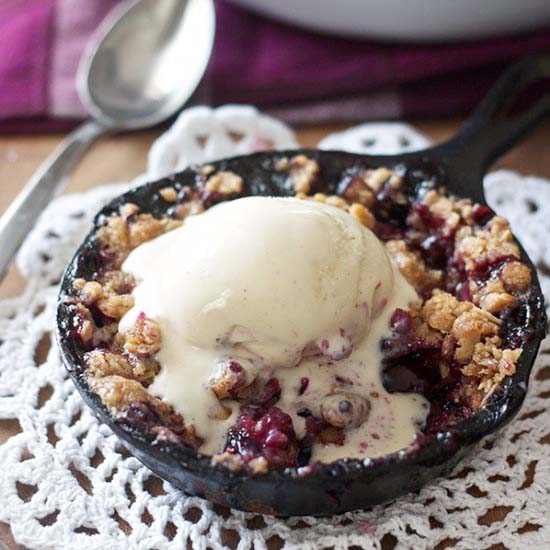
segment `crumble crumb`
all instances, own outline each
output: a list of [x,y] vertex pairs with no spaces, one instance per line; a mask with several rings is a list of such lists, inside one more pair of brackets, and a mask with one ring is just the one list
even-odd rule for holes
[[115,252],[117,259],[114,266],[119,267],[129,252],[141,244],[154,238],[165,232],[173,229],[181,225],[181,221],[168,218],[160,220],[149,214],[136,214],[130,222],[119,216],[110,216],[104,225],[98,229],[97,234],[99,241],[103,248]]
[[72,285],[74,290],[78,292],[81,290],[86,283],[86,280],[82,278],[75,278]]
[[159,324],[154,320],[147,317],[144,313],[140,313],[135,323],[131,329],[124,334],[125,341],[124,348],[130,353],[134,355],[153,355],[160,351],[161,345],[161,332]]
[[515,302],[516,298],[512,295],[506,292],[500,293],[496,292],[492,292],[484,295],[480,300],[480,304],[481,308],[491,313],[497,313],[501,311]]
[[95,325],[90,311],[83,303],[76,303],[76,310],[74,320],[76,332],[84,344],[89,344],[92,340],[94,335]]
[[444,333],[450,333],[456,318],[464,312],[472,308],[473,304],[466,302],[459,302],[455,297],[448,293],[436,288],[433,292],[432,297],[425,302],[421,311],[421,317],[430,327]]
[[521,348],[513,350],[500,348],[502,341],[498,336],[493,336],[480,343],[476,344],[471,362],[463,367],[462,371],[465,375],[474,377],[478,382],[478,388],[487,392],[502,381],[507,377],[515,373],[515,366],[522,352]]
[[87,282],[82,279],[75,279],[73,286],[78,292],[79,296],[84,304],[87,306],[89,306],[100,300],[103,295],[103,291],[102,287],[98,282],[92,281]]
[[90,377],[88,381],[91,387],[98,395],[106,407],[112,410],[116,416],[120,416],[124,414],[124,409],[133,405],[143,403],[149,405],[158,416],[161,422],[178,425],[186,431],[192,427],[183,427],[183,418],[179,414],[174,412],[173,408],[168,404],[160,399],[151,395],[143,385],[138,381],[126,378],[119,375],[110,375],[100,378],[94,378]]
[[83,342],[87,343],[91,341],[93,337],[94,327],[93,321],[85,319],[82,324],[80,331],[80,336]]
[[220,403],[217,404],[220,406],[213,408],[208,411],[208,417],[213,420],[226,420],[230,417],[232,412],[230,408],[226,407]]
[[138,381],[129,379],[119,375],[110,375],[99,378],[89,378],[89,383],[94,390],[100,397],[103,403],[109,408],[119,409],[127,405],[137,402],[150,402],[155,399],[149,394],[144,386]]
[[120,294],[127,294],[133,290],[135,284],[135,280],[131,275],[119,270],[114,270],[112,271],[108,271],[103,274],[100,279],[103,291],[105,295]]
[[337,195],[327,195],[323,193],[316,193],[312,195],[308,195],[305,193],[301,192],[296,194],[296,198],[303,200],[308,200],[312,201],[331,205],[344,210],[348,209],[349,205],[347,201]]
[[199,214],[205,211],[205,209],[201,201],[197,200],[189,201],[183,204],[180,204],[175,207],[174,216],[179,220],[183,220],[187,217],[192,215]]
[[469,281],[469,286],[473,301],[483,309],[492,313],[498,313],[515,302],[517,297],[507,292],[501,278],[492,278],[484,284],[479,285],[474,281]]
[[331,195],[326,197],[325,203],[332,206],[345,210],[347,210],[349,206],[348,202],[340,197],[336,195]]
[[467,363],[472,357],[476,344],[478,344],[484,336],[494,335],[498,334],[501,321],[488,312],[474,306],[460,315],[455,319],[450,333],[456,338],[457,344],[457,348],[455,352],[455,359],[461,364]]
[[129,247],[132,249],[158,236],[164,232],[164,224],[158,219],[149,214],[142,214],[137,216],[135,220],[128,225],[129,237]]
[[268,469],[268,462],[262,455],[253,459],[248,462],[248,466],[254,474],[263,474],[267,473]]
[[416,290],[421,296],[425,296],[434,288],[440,284],[442,280],[442,273],[441,271],[428,268],[418,252],[410,250],[404,240],[391,240],[384,243],[388,252],[405,278]]
[[374,193],[378,193],[387,181],[390,186],[395,189],[402,187],[403,181],[395,172],[385,167],[381,167],[371,170],[367,170],[365,174],[365,179],[367,184]]
[[130,294],[124,294],[122,295],[113,295],[100,299],[98,303],[98,307],[102,313],[108,317],[119,320],[134,306],[134,297]]
[[442,220],[448,232],[456,229],[459,225],[461,221],[461,217],[457,211],[456,202],[434,190],[430,190],[425,195],[423,201],[429,208],[432,214],[438,219]]
[[229,359],[218,364],[216,369],[209,380],[209,384],[212,390],[219,399],[234,397],[237,391],[245,386],[249,385],[251,381],[245,369],[236,361]]
[[103,248],[117,252],[123,253],[128,251],[129,247],[129,240],[128,225],[127,221],[119,216],[110,216],[107,220],[104,226],[100,227],[97,232],[98,238]]
[[225,172],[221,171],[209,177],[205,184],[205,188],[209,191],[218,192],[222,194],[237,194],[242,192],[244,184],[242,177],[232,172],[227,171]]
[[321,413],[324,420],[333,427],[340,429],[360,427],[368,417],[370,411],[371,405],[368,399],[358,394],[347,392],[335,392],[324,397],[321,404]]
[[85,354],[84,359],[86,365],[88,369],[88,375],[95,378],[101,378],[112,375],[118,375],[127,378],[134,378],[133,370],[126,358],[121,355],[106,350],[96,349]]
[[317,161],[310,159],[304,155],[296,155],[288,161],[288,165],[287,167],[290,172],[293,186],[295,193],[309,193],[314,185],[315,181],[319,175],[319,166]]
[[282,157],[280,158],[275,160],[274,165],[275,170],[280,171],[287,171],[289,167],[289,159],[286,157]]
[[373,215],[370,210],[360,203],[353,203],[349,208],[349,213],[359,221],[363,225],[369,229],[373,230],[375,226],[375,219]]
[[501,321],[489,312],[479,308],[470,302],[461,302],[449,293],[439,290],[435,290],[432,297],[424,303],[421,312],[422,317],[430,327],[444,333],[451,333],[456,343],[455,359],[462,364],[467,363],[471,359],[475,347],[481,340],[485,336],[498,334]]
[[506,263],[501,272],[500,276],[506,288],[510,292],[521,292],[527,289],[532,281],[531,272],[527,266],[517,261]]
[[476,222],[473,212],[472,200],[468,199],[461,199],[454,202],[454,210],[459,213],[462,219],[469,225],[474,225]]
[[120,216],[125,220],[126,220],[139,212],[139,208],[136,204],[132,203],[125,203],[119,208]]
[[172,202],[176,202],[178,196],[177,193],[176,189],[173,187],[165,187],[165,188],[160,189],[159,194],[164,201],[172,203]]
[[[413,310],[412,312],[413,318],[413,323],[414,333],[419,337],[425,342],[430,345],[434,345],[438,344],[446,339],[449,335],[444,336],[444,334],[440,331],[436,330],[429,326],[429,324],[423,320],[419,314]],[[442,342],[442,346],[444,345]]]
[[372,189],[367,182],[367,172],[362,172],[364,173],[354,175],[345,180],[342,184],[343,188],[341,192],[342,197],[351,202],[358,203],[371,208],[375,202],[375,197]]
[[511,256],[515,257],[519,259],[520,255],[518,246],[515,243],[507,221],[499,216],[495,216],[488,223],[485,229],[479,229],[468,226],[464,226],[458,229],[455,238],[455,257],[463,261],[467,271],[474,271],[481,261],[486,260],[491,261]]
[[156,435],[154,444],[170,444],[175,445],[182,444],[190,447],[194,449],[198,449],[202,445],[203,441],[197,434],[193,425],[189,426],[181,424],[170,428],[162,425],[156,425],[151,427],[150,430],[152,434]]

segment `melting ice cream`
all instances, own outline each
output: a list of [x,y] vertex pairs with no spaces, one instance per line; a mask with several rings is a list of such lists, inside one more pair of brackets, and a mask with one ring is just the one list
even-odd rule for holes
[[[229,399],[221,402],[212,390],[209,382],[220,362],[236,361],[245,368],[248,379],[277,377],[283,390],[277,405],[292,417],[298,438],[305,434],[304,408],[317,416],[333,414],[346,430],[345,445],[317,444],[313,450],[313,460],[330,461],[342,457],[370,457],[398,450],[411,442],[428,409],[422,396],[390,394],[384,390],[381,380],[381,339],[389,335],[389,319],[397,307],[407,309],[417,298],[415,291],[392,264],[381,241],[347,212],[322,203],[286,198],[250,197],[219,204],[200,215],[189,217],[181,227],[137,247],[124,262],[123,270],[133,275],[138,283],[134,291],[135,305],[121,321],[120,331],[130,327],[141,311],[158,322],[162,331],[162,347],[156,358],[162,367],[149,391],[172,404],[204,439],[203,452],[221,452],[226,433],[238,413],[238,403]],[[342,406],[338,396],[346,396],[354,414]],[[301,392],[304,378],[308,380],[307,388]]]

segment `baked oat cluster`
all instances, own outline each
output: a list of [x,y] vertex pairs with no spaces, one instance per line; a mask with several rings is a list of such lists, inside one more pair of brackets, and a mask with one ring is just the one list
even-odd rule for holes
[[[405,183],[404,172],[382,168],[370,169],[360,167],[343,173],[337,185],[326,185],[319,162],[302,154],[289,158],[279,158],[272,168],[286,179],[296,198],[324,202],[347,211],[383,241],[392,259],[423,300],[414,310],[396,310],[391,319],[391,337],[380,343],[384,352],[384,382],[389,391],[421,392],[432,403],[424,433],[429,434],[447,428],[479,408],[514,370],[522,351],[522,333],[519,328],[522,306],[529,301],[532,291],[531,271],[523,262],[506,220],[493,214],[487,207],[447,196],[444,189],[430,186],[413,193]],[[149,393],[147,389],[161,368],[155,357],[163,345],[159,324],[142,313],[129,331],[118,332],[118,322],[133,305],[134,280],[120,269],[129,252],[141,244],[181,225],[186,216],[197,215],[216,203],[248,194],[243,176],[207,166],[197,171],[196,186],[168,185],[157,190],[157,200],[164,204],[164,215],[154,216],[135,204],[125,203],[103,220],[95,236],[97,268],[91,281],[76,277],[69,301],[72,313],[72,337],[79,343],[85,367],[82,374],[103,403],[121,422],[154,435],[158,444],[182,444],[196,449],[203,443],[193,428],[171,406]],[[302,465],[301,457],[314,441],[339,443],[344,429],[368,413],[368,402],[358,402],[354,394],[332,396],[324,406],[322,418],[306,418],[307,436],[298,441],[289,416],[276,407],[280,391],[277,379],[262,381],[251,376],[245,365],[229,361],[219,365],[211,378],[211,388],[222,404],[225,399],[238,400],[242,409],[236,425],[229,430],[225,451],[212,459],[234,470],[246,467],[255,472],[265,472],[269,467],[280,468]]]

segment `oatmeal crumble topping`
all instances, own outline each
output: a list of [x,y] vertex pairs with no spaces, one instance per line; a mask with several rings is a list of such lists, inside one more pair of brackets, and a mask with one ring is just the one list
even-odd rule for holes
[[532,280],[531,278],[531,274],[527,266],[517,261],[513,261],[504,265],[501,272],[500,277],[505,287],[508,292],[521,292],[526,290],[530,285]]
[[[319,162],[302,154],[278,160],[275,169],[287,173],[297,198],[329,204],[346,211],[382,240],[394,263],[423,300],[408,311],[396,310],[390,323],[392,338],[381,343],[387,357],[384,367],[391,381],[391,373],[411,372],[406,386],[397,381],[390,391],[410,391],[425,394],[432,403],[426,434],[451,425],[484,404],[489,395],[514,373],[522,352],[520,340],[507,338],[509,312],[521,305],[532,286],[531,272],[522,260],[506,219],[493,215],[487,207],[447,196],[443,189],[430,189],[419,196],[409,196],[402,177],[389,168],[363,169],[343,174],[340,182],[326,193],[316,191],[324,188]],[[166,210],[166,215],[149,214],[133,203],[125,203],[103,221],[95,233],[101,266],[93,278],[74,278],[72,294],[67,298],[71,308],[71,335],[81,346],[85,376],[91,388],[118,419],[153,434],[159,444],[184,444],[196,449],[203,443],[199,436],[171,406],[147,391],[161,368],[155,356],[162,348],[162,335],[159,323],[141,313],[128,331],[119,333],[118,322],[134,306],[134,279],[120,269],[131,250],[181,225],[188,216],[200,214],[213,204],[246,193],[245,179],[231,171],[217,171],[207,164],[197,172],[197,187],[185,187],[171,182],[157,190]],[[266,473],[270,467],[297,465],[299,453],[310,452],[313,442],[341,444],[348,428],[362,424],[371,412],[371,399],[357,394],[344,384],[325,396],[317,417],[305,410],[307,434],[299,440],[289,416],[277,407],[280,394],[278,379],[262,380],[252,366],[228,359],[219,363],[208,383],[220,403],[219,411],[212,411],[213,418],[226,419],[231,413],[226,403],[236,400],[241,408],[236,424],[228,431],[227,447],[211,457],[213,462],[235,471],[245,469],[255,473]]]
[[133,277],[121,271],[106,271],[101,278],[102,292],[107,295],[126,294],[130,293],[133,289],[135,283]]
[[142,312],[138,317],[136,322],[132,328],[124,334],[125,341],[124,346],[125,350],[132,355],[145,356],[152,356],[160,351],[161,345],[161,332],[158,323],[154,320],[149,318]]
[[218,172],[207,179],[205,187],[209,191],[219,192],[223,194],[237,194],[242,192],[244,183],[242,178],[233,172]]
[[392,188],[397,189],[402,186],[402,180],[396,173],[389,169],[384,167],[383,167],[372,170],[367,170],[365,174],[365,180],[368,186],[376,193],[378,193],[386,183]]
[[78,336],[85,345],[92,341],[94,334],[94,322],[89,309],[82,304],[77,304],[75,308],[75,313],[73,319],[76,331],[78,332]]
[[228,359],[219,363],[209,381],[212,391],[216,394],[219,399],[232,398],[238,397],[243,395],[242,390],[251,384],[254,379],[254,374],[251,374],[250,369],[243,368],[242,364],[232,359]]
[[296,155],[289,160],[283,159],[279,162],[277,168],[283,171],[288,171],[290,174],[293,187],[295,193],[302,193],[307,194],[312,190],[319,175],[319,166],[317,161],[310,159],[304,155]]
[[[121,214],[109,216],[104,225],[97,230],[97,237],[103,249],[107,251],[112,251],[114,258],[111,266],[118,269],[131,250],[165,232],[176,228],[181,225],[181,221],[166,217],[162,219],[158,219],[149,214],[139,214],[136,205],[127,203],[120,207]],[[130,209],[131,215],[125,217]]]
[[122,219],[126,220],[139,212],[139,208],[136,204],[132,203],[127,203],[123,205],[122,205],[120,209],[120,215]]
[[199,200],[195,200],[186,203],[177,205],[177,206],[174,212],[175,217],[179,220],[182,220],[191,215],[199,214],[205,211],[204,205]]
[[430,269],[417,251],[412,251],[404,240],[390,240],[385,243],[389,254],[397,265],[404,276],[413,286],[421,296],[429,295],[430,291],[439,285],[442,280],[442,273],[440,270]]
[[74,282],[74,288],[78,291],[83,304],[89,306],[95,303],[102,297],[103,293],[102,287],[99,283],[95,281],[91,281],[87,282],[83,279],[76,279]]
[[108,317],[119,321],[134,305],[134,299],[132,295],[128,294],[124,294],[122,295],[111,296],[98,300],[97,306],[102,313]]
[[467,362],[471,359],[475,346],[486,336],[494,335],[498,333],[500,321],[488,313],[474,306],[457,317],[453,323],[451,334],[456,338],[457,346],[455,353],[455,358],[461,365]]
[[498,313],[514,303],[516,299],[513,295],[503,292],[498,291],[496,292],[482,292],[482,295],[479,300],[481,308],[491,313]]
[[322,203],[328,204],[347,211],[363,225],[369,229],[373,230],[375,225],[375,218],[369,209],[359,202],[354,202],[350,204],[347,200],[337,195],[328,195],[321,193],[316,193],[310,196],[305,193],[300,192],[295,195],[296,197],[302,200],[311,200]]
[[164,200],[167,202],[176,202],[177,198],[177,192],[175,188],[173,187],[165,187],[165,188],[160,189],[159,194],[162,198]]
[[[136,402],[146,402],[150,401],[155,402],[155,398],[150,395],[142,384],[135,380],[129,379],[117,374],[118,375],[110,375],[99,378],[90,377],[90,383],[93,388],[107,407],[117,409]],[[160,400],[158,400],[157,406],[164,406]]]
[[128,232],[129,248],[133,249],[142,244],[162,234],[167,228],[167,224],[174,225],[174,220],[159,220],[148,214],[140,214],[135,217],[132,223],[128,224]]
[[488,392],[496,385],[502,382],[504,378],[514,373],[516,364],[521,354],[522,350],[518,349],[513,350],[501,348],[502,342],[498,336],[492,336],[484,341],[476,344],[474,350],[470,363],[463,367],[462,372],[467,375],[479,380],[478,389]]
[[349,213],[359,221],[363,225],[369,229],[373,230],[375,226],[375,219],[373,215],[369,209],[360,203],[353,203],[349,208]]
[[512,257],[519,259],[520,255],[518,246],[514,242],[507,220],[498,216],[496,216],[487,223],[487,229],[474,229],[470,227],[464,227],[459,230],[456,235],[456,254],[463,259],[467,270],[471,271],[476,269],[477,263],[481,260],[493,260],[504,257]]
[[129,250],[129,243],[128,224],[126,220],[119,216],[111,216],[107,221],[105,225],[98,230],[97,235],[102,247],[107,250],[111,250],[116,253],[123,254]]
[[367,173],[353,175],[343,182],[341,193],[342,197],[351,202],[356,202],[368,208],[373,206],[375,202],[375,195],[374,190],[368,183],[368,178]]
[[125,378],[135,378],[134,373],[132,368],[127,359],[120,355],[106,350],[95,349],[85,355],[84,360],[91,376],[95,378],[101,378],[112,375],[119,375]]

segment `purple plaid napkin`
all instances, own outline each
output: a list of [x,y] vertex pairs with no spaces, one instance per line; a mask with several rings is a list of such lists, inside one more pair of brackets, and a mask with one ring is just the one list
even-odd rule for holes
[[[253,103],[292,122],[358,121],[371,119],[450,115],[466,111],[479,99],[506,64],[515,58],[535,51],[550,50],[550,30],[486,41],[440,45],[381,44],[330,37],[307,32],[265,19],[218,0],[216,5],[218,22],[214,53],[205,77],[192,101],[219,104],[228,102]],[[0,131],[35,131],[67,128],[86,115],[75,91],[74,80],[79,58],[89,37],[99,23],[119,0],[3,0],[0,4]]]

